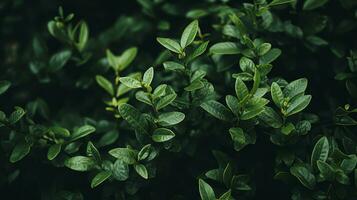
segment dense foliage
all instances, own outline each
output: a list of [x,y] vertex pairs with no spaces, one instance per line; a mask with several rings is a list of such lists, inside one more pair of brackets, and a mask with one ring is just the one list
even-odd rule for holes
[[24,0],[2,0],[0,4],[0,187],[1,199],[63,199],[67,200],[88,199],[194,199],[212,200],[249,199],[289,199],[298,200],[357,199],[357,139],[356,132],[357,66],[357,1],[352,0],[210,0],[65,1]]

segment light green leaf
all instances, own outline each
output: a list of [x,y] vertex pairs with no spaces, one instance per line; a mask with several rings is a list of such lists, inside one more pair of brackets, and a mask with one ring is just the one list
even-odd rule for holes
[[168,113],[163,113],[159,115],[158,120],[158,124],[161,126],[171,126],[179,123],[183,121],[185,117],[185,114],[181,112],[166,112]]
[[215,194],[211,186],[203,180],[201,179],[199,179],[199,191],[201,199],[202,200],[216,200]]
[[182,65],[176,62],[170,61],[165,62],[163,63],[165,70],[170,71],[180,71],[185,70],[185,66]]
[[200,80],[196,80],[194,81],[189,85],[183,89],[186,91],[194,91],[200,89],[204,87],[204,83]]
[[210,101],[205,102],[200,105],[203,109],[213,116],[221,120],[227,121],[231,121],[233,117],[233,116],[229,109],[227,109],[224,105],[219,102],[214,100],[210,100]]
[[272,99],[275,104],[278,108],[281,108],[284,100],[284,96],[282,91],[279,85],[275,82],[273,82],[271,86],[271,93]]
[[121,160],[117,159],[119,160],[116,160],[113,166],[112,173],[113,178],[117,179],[115,180],[123,181],[127,180],[129,177],[129,168],[128,164],[127,164]]
[[131,77],[123,77],[119,78],[120,82],[126,86],[130,88],[141,88],[142,86],[141,87],[141,82]]
[[65,159],[64,165],[69,168],[76,171],[88,171],[92,169],[93,169],[96,164],[95,160],[93,158],[82,156],[74,156],[76,157],[72,157],[66,160]]
[[239,63],[240,67],[243,72],[248,72],[253,73],[255,70],[255,66],[254,62],[250,59],[246,57],[242,57],[239,61]]
[[140,101],[149,105],[153,105],[152,104],[150,93],[149,93],[142,91],[138,91],[135,95],[136,99]]
[[239,101],[241,101],[246,98],[249,94],[248,88],[247,87],[243,81],[239,78],[236,78],[235,87],[235,91]]
[[163,97],[162,96],[158,102],[157,102],[155,106],[157,111],[158,110],[159,110],[169,105],[170,104],[176,99],[177,95],[178,94],[170,94],[168,95],[167,95]]
[[259,63],[262,64],[268,64],[272,62],[276,59],[281,55],[281,50],[276,48],[274,48],[272,49],[262,56],[260,58]]
[[158,37],[157,40],[160,44],[169,50],[179,54],[183,51],[179,43],[169,38],[162,38]]
[[77,49],[81,52],[85,47],[87,43],[89,35],[89,32],[88,27],[86,22],[82,21],[80,26],[80,30],[79,34],[78,43],[76,43]]
[[317,163],[317,167],[321,174],[326,180],[330,180],[331,181],[333,180],[335,175],[335,171],[332,166],[327,163],[320,160],[318,160]]
[[236,43],[232,42],[222,42],[220,43],[214,44],[210,49],[210,53],[214,54],[227,55],[237,54],[241,53],[242,50]]
[[80,127],[74,131],[71,137],[71,140],[69,141],[74,141],[84,137],[96,131],[96,130],[93,126],[89,125],[85,125]]
[[239,102],[237,98],[237,97],[231,95],[227,95],[225,99],[226,101],[226,103],[228,107],[232,112],[234,115],[239,116],[240,106],[239,107]]
[[261,43],[263,44],[259,45],[258,49],[257,49],[259,57],[260,56],[262,56],[266,54],[271,48],[271,44],[269,43]]
[[174,131],[173,133],[170,129],[164,128],[158,128],[156,129],[155,129],[152,136],[152,140],[156,142],[165,142],[170,140],[175,137]]
[[291,104],[288,107],[287,112],[287,116],[289,116],[297,113],[301,111],[307,107],[311,100],[311,95],[304,95],[292,100]]
[[62,145],[60,144],[53,144],[53,146],[52,144],[48,150],[47,156],[48,160],[52,160],[60,153]]
[[14,148],[10,156],[10,162],[13,163],[17,162],[24,158],[30,151],[32,145],[24,141],[23,141],[19,143],[14,147]]
[[307,84],[308,82],[306,78],[300,78],[302,79],[298,79],[294,81],[293,81],[286,86],[283,91],[284,97],[289,97],[291,99],[297,95],[304,93],[307,87]]
[[96,187],[102,183],[106,180],[111,176],[111,172],[107,171],[102,171],[100,172],[92,179],[91,184],[91,188],[95,188]]
[[100,75],[97,75],[96,78],[97,83],[107,92],[111,95],[113,96],[114,94],[114,89],[112,83],[104,77]]
[[134,166],[135,170],[139,175],[145,179],[148,179],[148,172],[146,168],[143,164],[137,164],[135,165]]
[[195,58],[203,54],[206,50],[209,43],[209,41],[208,41],[201,43],[190,55],[189,60],[193,60]]
[[118,159],[122,161],[127,164],[132,164],[136,163],[137,152],[135,150],[127,148],[116,148],[109,151],[109,154]]
[[138,162],[139,161],[146,159],[149,155],[151,151],[152,147],[151,148],[151,144],[148,144],[143,147],[142,148],[139,152],[137,158]]
[[316,168],[317,162],[319,160],[323,162],[324,162],[327,160],[329,153],[329,143],[327,137],[323,136],[325,137],[320,138],[316,144],[315,145],[312,152],[311,159],[311,166],[314,168]]
[[183,49],[188,46],[193,42],[195,38],[199,28],[197,19],[195,20],[189,24],[184,30],[181,37],[180,44]]
[[147,70],[146,70],[143,76],[143,78],[142,83],[148,86],[150,86],[151,83],[153,79],[154,75],[154,71],[153,67],[151,67]]
[[117,59],[118,66],[117,70],[119,71],[123,71],[125,69],[132,63],[135,58],[137,54],[138,49],[136,47],[132,47],[130,48],[125,50]]

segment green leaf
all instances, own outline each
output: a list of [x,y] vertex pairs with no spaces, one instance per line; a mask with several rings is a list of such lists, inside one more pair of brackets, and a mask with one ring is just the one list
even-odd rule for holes
[[97,75],[96,78],[97,83],[107,92],[111,95],[114,96],[114,89],[112,83],[109,81],[104,77],[100,75]]
[[84,49],[87,43],[89,36],[89,32],[88,27],[86,22],[82,21],[80,25],[80,29],[78,43],[76,44],[77,48],[80,52]]
[[181,112],[166,112],[168,113],[163,113],[159,115],[158,120],[158,124],[161,126],[171,126],[179,123],[183,121],[185,117],[185,114]]
[[247,30],[245,26],[238,16],[236,15],[231,15],[229,16],[231,20],[238,29],[241,35],[241,36],[245,36],[247,34]]
[[143,164],[137,164],[135,165],[134,166],[135,170],[139,175],[145,179],[148,179],[148,172],[146,168]]
[[291,104],[288,107],[287,112],[287,116],[289,116],[297,113],[303,110],[307,107],[311,100],[311,95],[304,95],[292,100]]
[[9,124],[14,124],[18,122],[26,113],[24,109],[20,107],[16,106],[15,108],[15,112],[14,110],[9,117],[8,122],[9,120]]
[[96,164],[95,160],[93,158],[82,156],[74,156],[76,157],[72,157],[66,160],[65,159],[64,165],[69,168],[76,171],[88,171],[92,169],[93,169]]
[[71,137],[71,140],[69,141],[74,141],[89,135],[90,134],[96,131],[96,130],[93,126],[89,125],[85,125],[80,127],[74,131]]
[[209,43],[209,41],[208,41],[201,43],[190,55],[189,60],[193,60],[195,58],[203,54],[206,50]]
[[119,160],[116,160],[113,166],[112,173],[113,178],[117,179],[115,180],[123,181],[127,180],[129,177],[129,168],[128,164],[127,164],[121,160],[117,159]]
[[139,152],[137,157],[138,161],[140,161],[146,159],[149,155],[151,151],[151,144],[148,144],[144,146]]
[[241,117],[242,120],[247,120],[257,116],[258,115],[264,111],[264,106],[269,103],[269,99],[268,101],[267,99],[253,96],[248,102],[245,106],[244,110],[240,117]]
[[327,137],[323,136],[325,137],[320,138],[316,144],[315,145],[312,152],[311,159],[311,166],[314,168],[316,168],[317,162],[319,160],[323,162],[324,162],[327,160],[329,153],[329,143]]
[[175,136],[174,132],[169,129],[165,128],[159,128],[155,129],[152,136],[152,140],[156,142],[165,142],[170,140],[175,137]]
[[263,43],[258,47],[257,52],[258,50],[258,55],[261,56],[265,55],[271,48],[271,44],[269,43]]
[[101,156],[98,150],[90,140],[87,145],[87,153],[88,155],[93,157],[97,163],[101,163]]
[[259,70],[257,69],[255,69],[254,77],[253,78],[253,82],[254,80],[253,86],[250,92],[250,94],[254,95],[257,90],[258,89],[260,84],[261,79],[260,75],[261,77]]
[[214,44],[210,49],[210,53],[214,54],[227,55],[232,55],[241,53],[242,50],[236,43],[232,42],[222,42],[220,43]]
[[229,189],[229,190],[220,196],[218,200],[232,200],[233,199],[231,195],[231,189]]
[[234,127],[229,129],[229,132],[234,145],[234,149],[237,151],[239,151],[247,145],[247,140],[243,130],[240,128]]
[[21,141],[23,142],[18,143],[14,148],[10,156],[10,162],[13,163],[17,162],[24,158],[30,151],[31,147],[31,144],[30,144],[25,141]]
[[210,100],[210,101],[205,102],[200,105],[203,109],[213,116],[221,120],[227,121],[231,121],[233,116],[229,109],[228,109],[222,104],[221,103],[214,100]]
[[265,107],[264,111],[259,115],[259,119],[260,119],[265,122],[265,124],[271,127],[276,128],[280,128],[283,124],[283,123],[282,119],[278,113],[274,111],[275,110],[269,107]]
[[132,63],[135,58],[137,54],[138,49],[136,47],[132,47],[130,48],[125,50],[117,59],[118,66],[117,70],[119,71],[123,71],[125,69]]
[[195,38],[199,28],[197,19],[195,20],[189,24],[184,30],[181,37],[180,44],[183,49],[188,46],[193,42]]
[[3,80],[4,81],[0,81],[0,95],[4,93],[10,88],[11,84],[9,81]]
[[227,95],[225,99],[226,101],[226,103],[228,107],[232,112],[235,116],[239,116],[239,114],[240,108],[238,99],[234,96],[230,95]]
[[297,164],[290,168],[290,173],[298,179],[302,184],[304,186],[312,190],[315,186],[316,185],[316,181],[315,177],[309,169],[305,166],[301,164]]
[[275,104],[278,108],[281,108],[284,100],[284,96],[282,91],[279,85],[275,82],[273,82],[271,86],[271,93],[272,99]]
[[185,70],[185,66],[182,65],[176,62],[170,61],[165,62],[163,63],[165,70],[170,71],[181,71]]
[[102,171],[100,172],[92,179],[91,184],[91,188],[95,188],[96,187],[102,183],[106,180],[111,176],[111,172],[107,171]]
[[60,153],[62,145],[60,144],[53,144],[53,146],[52,144],[48,150],[47,156],[48,160],[52,160],[57,157],[58,154]]
[[119,114],[130,124],[132,128],[140,132],[140,133],[147,134],[145,123],[144,123],[142,118],[141,117],[141,113],[136,109],[132,106],[128,104],[123,104],[119,106]]
[[50,128],[50,130],[56,135],[54,136],[62,137],[67,138],[65,137],[70,137],[71,134],[70,133],[68,129],[62,127],[56,126]]
[[120,82],[126,86],[130,88],[141,88],[142,86],[141,87],[141,82],[131,77],[123,77],[119,78]]
[[328,2],[328,0],[305,0],[304,4],[303,5],[303,10],[312,10],[322,6]]
[[274,48],[272,49],[262,56],[260,58],[259,63],[262,64],[268,64],[272,62],[276,59],[281,55],[281,50],[276,48]]
[[317,163],[317,167],[319,170],[322,176],[327,180],[333,181],[332,180],[334,179],[335,173],[335,172],[332,166],[331,166],[327,163],[320,160],[318,160]]
[[250,59],[246,57],[242,57],[239,61],[239,64],[242,71],[247,72],[247,71],[252,73],[254,72],[256,67],[255,66],[254,62]]
[[243,81],[239,78],[236,78],[235,87],[235,91],[239,101],[241,101],[246,98],[249,94],[248,88],[247,87]]
[[109,151],[109,154],[118,159],[129,165],[132,164],[136,163],[137,152],[135,150],[127,148],[116,148]]
[[65,66],[65,65],[71,57],[72,53],[70,50],[64,50],[55,54],[50,58],[49,65],[50,71],[53,72],[60,70],[61,68]]
[[149,93],[142,91],[138,91],[135,95],[136,99],[146,104],[151,105],[152,105],[151,97],[150,93]]
[[183,89],[186,91],[194,91],[200,89],[204,87],[204,83],[200,80],[196,80],[194,81],[189,85]]
[[169,105],[170,104],[176,99],[177,95],[178,94],[170,94],[168,95],[167,95],[163,97],[162,96],[158,102],[157,102],[155,106],[157,111],[158,110],[159,110]]
[[231,186],[232,179],[233,175],[233,171],[232,167],[230,163],[228,163],[225,168],[223,172],[223,181],[226,186],[229,187]]
[[203,180],[201,179],[199,179],[199,190],[200,196],[202,200],[216,200],[215,194],[211,186]]
[[179,43],[171,39],[167,38],[162,38],[158,37],[157,40],[160,44],[169,50],[179,54],[183,51]]
[[153,79],[154,75],[154,71],[153,67],[151,67],[147,70],[146,70],[143,76],[143,81],[141,82],[145,85],[150,86],[151,83]]
[[302,79],[298,79],[294,81],[293,81],[286,86],[283,91],[284,97],[287,97],[291,99],[297,95],[304,93],[307,87],[307,84],[308,82],[306,78],[300,78]]
[[274,6],[284,4],[295,2],[297,0],[274,0],[268,4],[270,6]]

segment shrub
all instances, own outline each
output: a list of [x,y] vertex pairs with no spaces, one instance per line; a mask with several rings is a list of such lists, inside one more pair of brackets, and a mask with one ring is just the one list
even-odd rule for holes
[[357,199],[356,117],[357,79],[357,53],[356,49],[357,3],[353,0],[258,0],[243,2],[226,0],[180,1],[156,0],[143,0],[123,2],[117,8],[115,1],[101,2],[82,1],[62,3],[55,14],[58,5],[43,1],[31,2],[20,0],[0,2],[0,9],[3,14],[1,32],[0,118],[1,164],[0,184],[2,196],[6,199],[199,199],[207,200],[252,199]]

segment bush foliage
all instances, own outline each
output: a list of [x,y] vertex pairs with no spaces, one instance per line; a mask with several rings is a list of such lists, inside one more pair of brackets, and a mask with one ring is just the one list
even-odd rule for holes
[[0,189],[3,199],[61,199],[69,200],[92,199],[198,199],[207,200],[256,199],[284,199],[300,200],[357,199],[357,139],[356,132],[357,66],[357,0],[202,0],[198,1],[180,0],[94,1],[45,1],[5,0],[0,2],[1,19],[0,45]]

